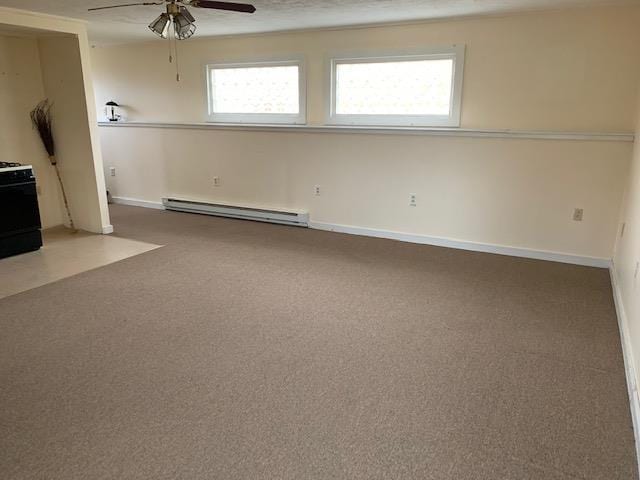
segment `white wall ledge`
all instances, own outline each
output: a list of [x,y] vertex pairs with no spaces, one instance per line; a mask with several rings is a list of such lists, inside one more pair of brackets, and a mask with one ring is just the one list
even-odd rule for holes
[[174,123],[152,122],[98,122],[99,126],[104,127],[131,128],[155,128],[178,129],[278,132],[331,133],[413,135],[484,138],[506,138],[523,139],[591,141],[624,142],[633,142],[635,138],[634,133],[580,132],[564,132],[512,130],[478,129],[448,128],[413,127],[344,126],[328,125],[324,126],[308,125],[238,124],[204,123]]

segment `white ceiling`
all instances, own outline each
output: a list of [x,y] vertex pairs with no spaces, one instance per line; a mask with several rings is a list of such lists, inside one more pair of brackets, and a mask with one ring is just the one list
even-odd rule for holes
[[[472,15],[505,13],[541,9],[633,4],[640,5],[640,0],[245,0],[256,5],[257,11],[254,15],[192,8],[191,12],[196,18],[197,36],[206,36],[293,30],[309,28],[330,27],[419,20]],[[136,2],[141,0],[0,0],[0,6],[18,8],[88,20],[91,41],[99,44],[151,40],[156,37],[145,27],[163,10],[163,6],[139,6],[88,13],[86,8]]]

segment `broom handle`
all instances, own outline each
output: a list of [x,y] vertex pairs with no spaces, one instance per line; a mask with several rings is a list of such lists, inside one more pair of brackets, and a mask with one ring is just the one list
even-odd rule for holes
[[66,194],[61,176],[55,159],[52,159],[51,162],[53,164],[59,183],[61,190],[66,211],[69,221],[71,230],[75,230],[74,222],[73,221],[70,210]]

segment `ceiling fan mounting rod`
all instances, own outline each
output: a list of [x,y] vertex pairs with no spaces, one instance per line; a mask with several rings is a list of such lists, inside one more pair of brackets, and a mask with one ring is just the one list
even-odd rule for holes
[[167,11],[167,13],[171,16],[176,16],[180,11],[180,6],[176,4],[176,2],[172,0],[171,2],[166,5]]

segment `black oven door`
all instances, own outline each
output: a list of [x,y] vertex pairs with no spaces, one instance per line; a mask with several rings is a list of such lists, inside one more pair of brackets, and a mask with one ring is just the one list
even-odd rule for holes
[[0,238],[26,232],[40,229],[41,225],[38,204],[36,186],[35,181],[26,181],[7,184],[0,184]]

